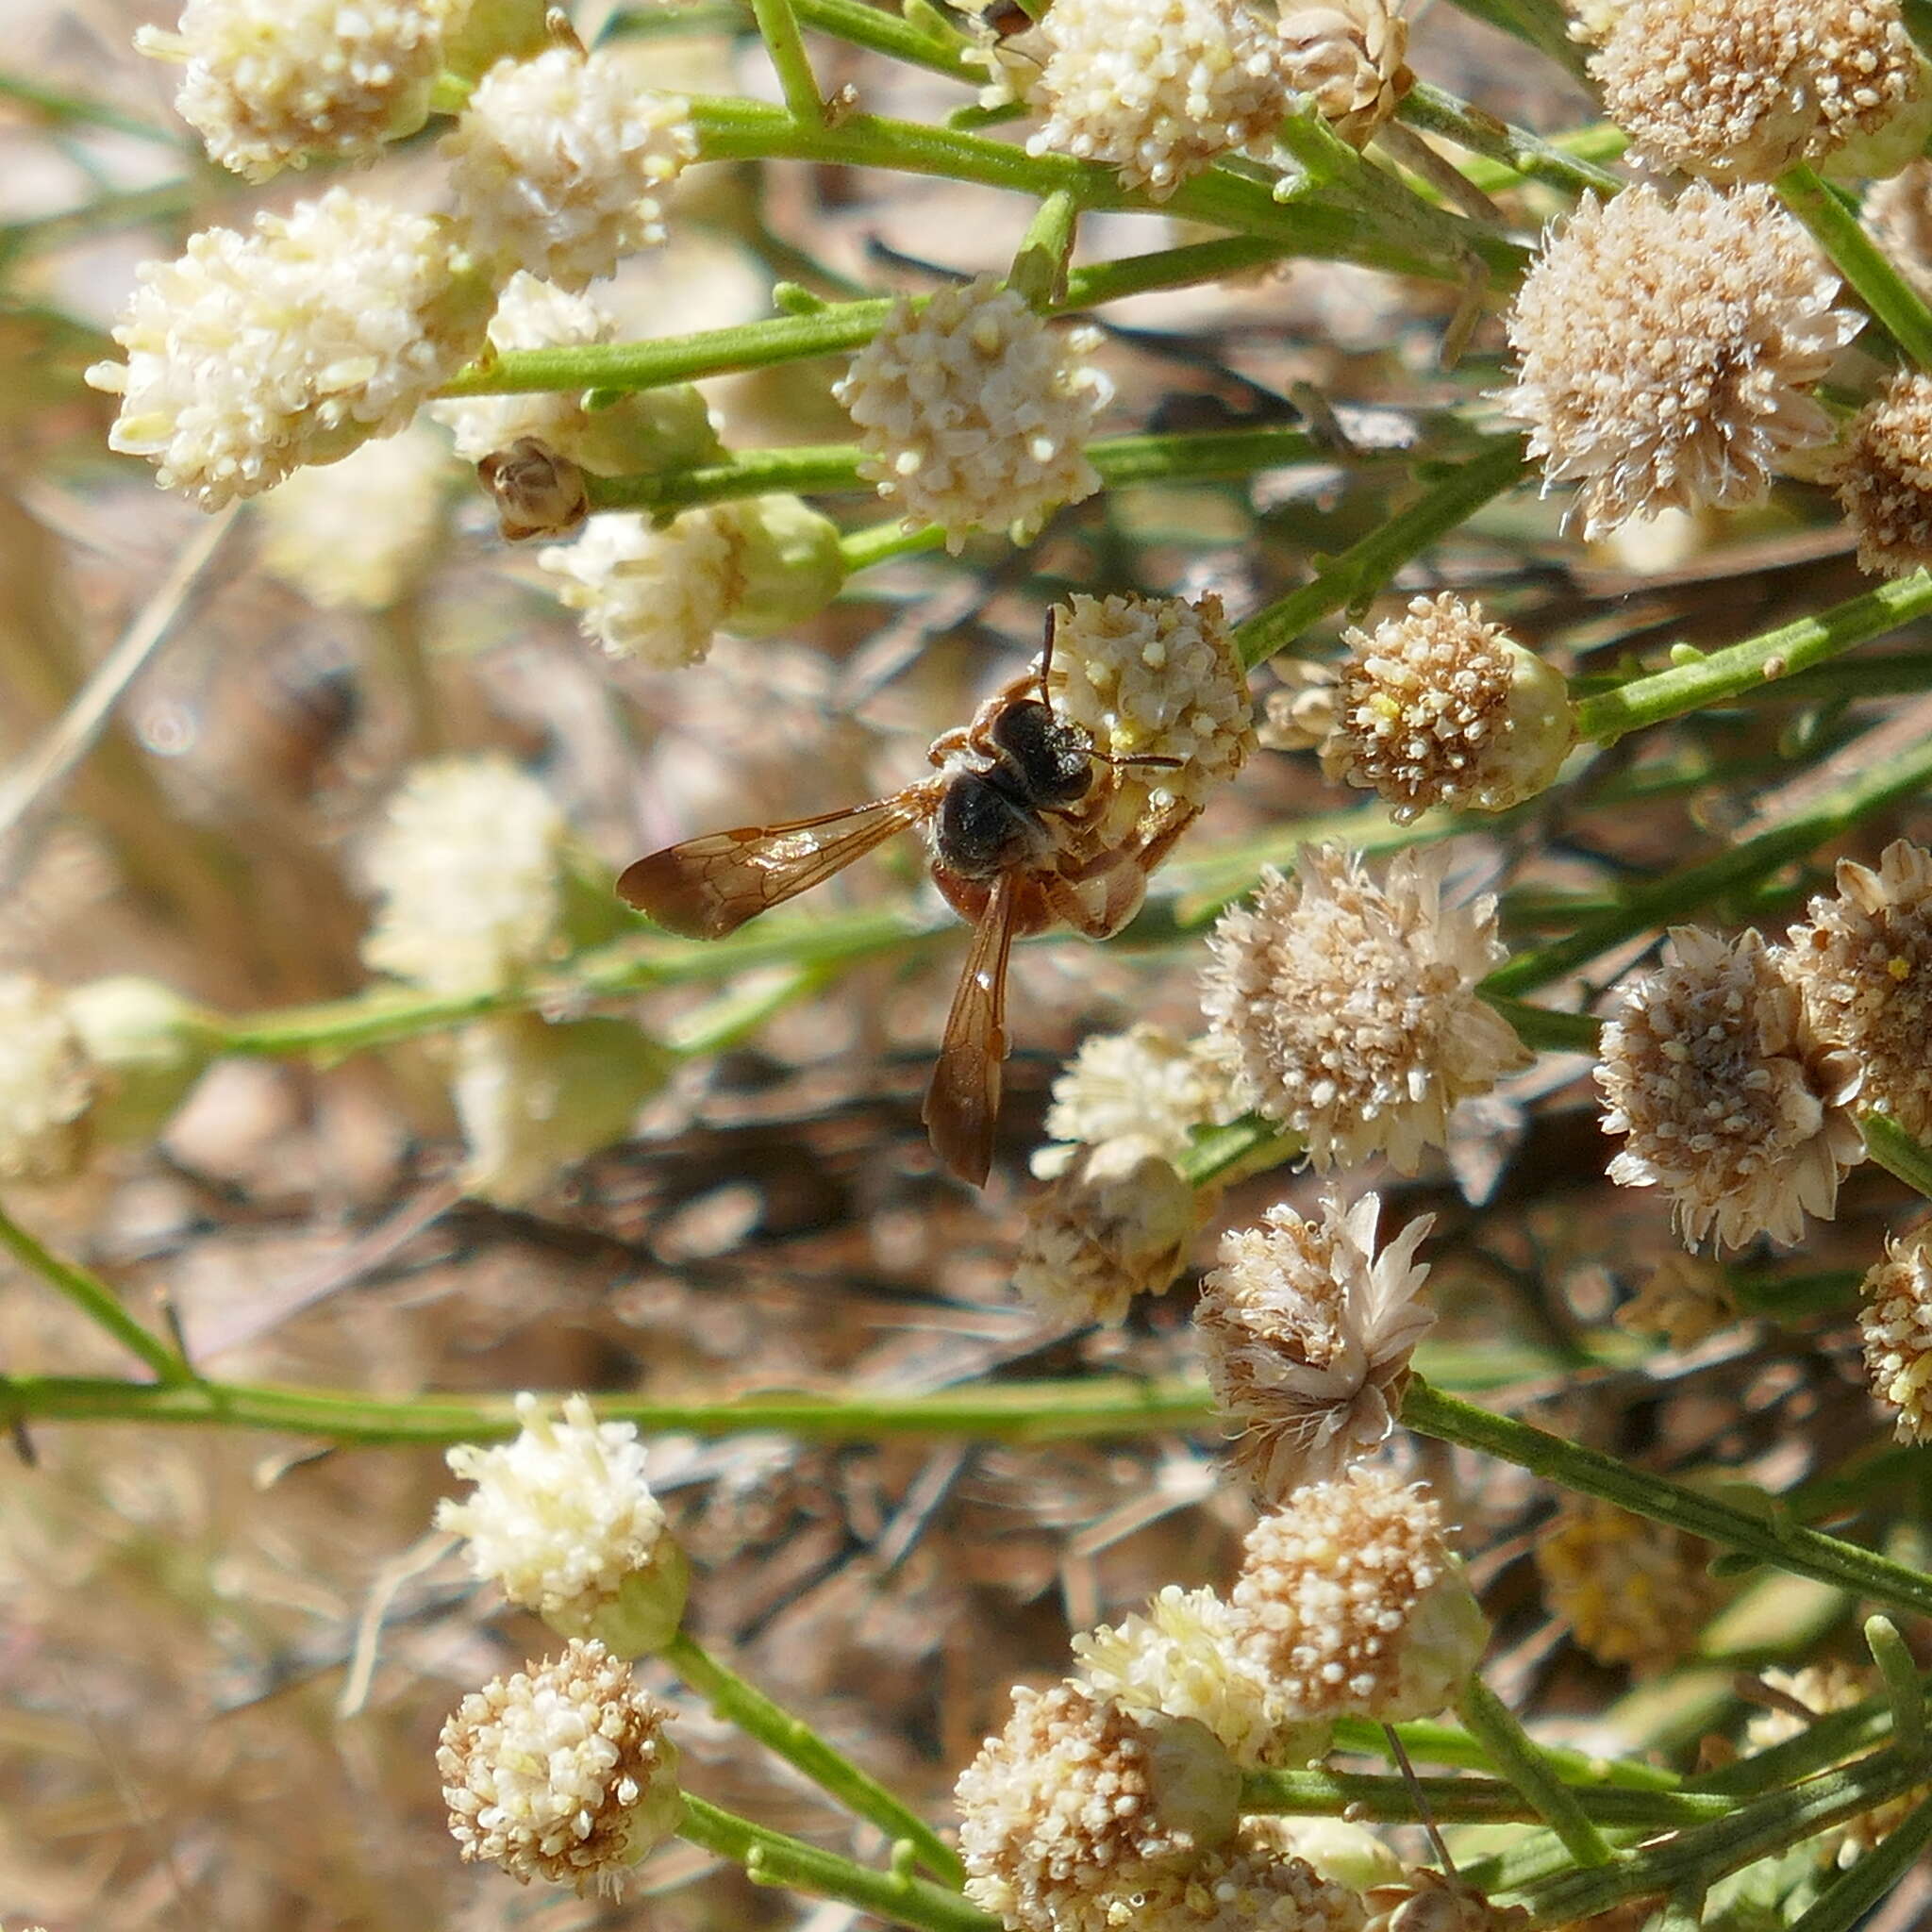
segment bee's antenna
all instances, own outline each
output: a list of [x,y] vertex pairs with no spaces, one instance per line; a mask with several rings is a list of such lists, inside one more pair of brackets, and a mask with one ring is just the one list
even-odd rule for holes
[[1050,606],[1046,615],[1043,639],[1038,675],[1038,684],[1041,701],[1051,708],[1052,700],[1049,686],[1050,674],[1056,643],[1058,619],[1058,606]]

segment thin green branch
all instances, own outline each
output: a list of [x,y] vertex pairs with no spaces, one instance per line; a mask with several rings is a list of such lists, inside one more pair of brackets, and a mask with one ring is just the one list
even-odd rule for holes
[[1932,311],[1861,226],[1857,215],[1810,167],[1801,164],[1780,176],[1775,185],[1781,200],[1804,224],[1835,266],[1890,337],[1921,369],[1932,369]]
[[687,1792],[687,1813],[679,1829],[681,1837],[741,1865],[756,1883],[788,1887],[817,1896],[841,1900],[891,1922],[926,1932],[1000,1932],[1000,1922],[971,1906],[963,1897],[904,1870],[882,1872],[757,1824]]
[[1926,1798],[1874,1849],[1864,1851],[1856,1864],[1834,1882],[1824,1895],[1790,1925],[1789,1932],[1853,1932],[1915,1866],[1923,1854],[1932,1847],[1932,1797]]
[[1519,38],[1550,58],[1579,80],[1586,77],[1586,51],[1569,37],[1569,19],[1558,0],[1453,0],[1461,11]]
[[949,43],[928,34],[900,13],[863,4],[863,0],[792,0],[797,17],[804,25],[978,88],[989,80],[987,70],[965,59],[963,44],[956,40]]
[[1250,669],[1296,641],[1318,621],[1339,609],[1357,610],[1385,587],[1401,567],[1520,480],[1530,467],[1520,436],[1488,438],[1489,446],[1454,468],[1413,504],[1337,558],[1321,563],[1312,581],[1244,621],[1234,637],[1243,663]]
[[1932,1199],[1932,1152],[1904,1131],[1890,1116],[1869,1110],[1858,1114],[1858,1124],[1870,1158],[1922,1195]]
[[[1467,150],[1502,165],[1515,177],[1539,180],[1575,195],[1590,191],[1607,197],[1620,192],[1624,182],[1615,173],[1538,136],[1506,123],[1437,86],[1418,80],[1398,108],[1398,118],[1409,126],[1450,140]],[[1485,178],[1476,184],[1488,190],[1503,184]]]
[[824,98],[805,47],[791,0],[751,0],[754,18],[778,77],[787,107],[794,116],[807,120],[824,116]]
[[58,1257],[0,1208],[0,1244],[22,1265],[55,1289],[90,1320],[142,1361],[163,1385],[170,1388],[196,1387],[192,1367],[179,1355],[132,1318],[110,1285],[88,1269]]
[[[1554,1772],[1574,1786],[1611,1785],[1648,1791],[1672,1790],[1683,1786],[1684,1779],[1672,1769],[1637,1759],[1610,1758],[1562,1747],[1543,1745],[1541,1754]],[[1412,1760],[1491,1773],[1494,1768],[1479,1743],[1462,1727],[1433,1721],[1409,1721],[1391,1726]],[[1333,1745],[1336,1750],[1386,1757],[1391,1756],[1384,1725],[1363,1718],[1344,1717],[1336,1720]]]
[[0,73],[0,97],[27,108],[52,125],[93,125],[183,152],[191,148],[190,139],[182,130],[156,125],[104,101],[58,90],[17,74]]
[[[1608,1863],[1613,1854],[1595,1824],[1605,1791],[1574,1790],[1565,1785],[1515,1717],[1478,1676],[1471,1675],[1457,1703],[1458,1711],[1471,1734],[1480,1741],[1499,1774],[1556,1834],[1580,1865],[1598,1866]],[[1619,1791],[1614,1794],[1621,1802],[1636,1794]],[[1672,1794],[1672,1802],[1683,1803],[1682,1794]]]
[[[1250,1772],[1243,1776],[1240,1809],[1253,1815],[1341,1816],[1374,1823],[1413,1823],[1419,1818],[1414,1790],[1418,1788],[1432,1818],[1441,1824],[1491,1824],[1537,1821],[1542,1813],[1512,1778],[1418,1776],[1414,1788],[1398,1775],[1312,1770]],[[1662,1790],[1641,1790],[1602,1785],[1568,1790],[1579,1826],[1609,1856],[1595,1824],[1643,1830],[1676,1828],[1728,1816],[1738,1806],[1725,1796]]]
[[1932,611],[1932,573],[1921,572],[1881,585],[1841,604],[1663,671],[1635,678],[1612,690],[1584,697],[1574,706],[1578,736],[1610,745],[1629,731],[1673,719],[1821,664],[1861,642],[1884,635]]
[[721,1716],[774,1752],[849,1810],[877,1825],[891,1841],[907,1841],[921,1863],[956,1891],[964,1882],[964,1868],[958,1855],[941,1840],[928,1824],[881,1784],[836,1750],[813,1729],[707,1653],[688,1633],[681,1631],[658,1654]]
[[1081,204],[1072,190],[1060,189],[1044,198],[1031,220],[1017,250],[1006,281],[1035,308],[1046,312],[1063,296],[1073,252],[1076,242]]
[[1495,1457],[1566,1488],[1597,1498],[1779,1568],[1858,1593],[1879,1604],[1920,1616],[1932,1615],[1932,1576],[1872,1551],[1795,1524],[1768,1496],[1762,1517],[1514,1419],[1489,1411],[1438,1391],[1417,1376],[1405,1394],[1400,1419],[1420,1433]]

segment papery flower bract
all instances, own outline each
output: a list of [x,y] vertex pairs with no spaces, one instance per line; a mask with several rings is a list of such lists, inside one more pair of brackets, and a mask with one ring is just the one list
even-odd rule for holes
[[1111,382],[1087,359],[1100,340],[1091,328],[1049,325],[995,275],[985,275],[969,283],[941,290],[916,306],[903,295],[834,389],[858,432],[864,475],[876,484],[880,496],[903,510],[908,526],[940,525],[953,552],[974,528],[1007,529],[1021,541],[1036,532],[1050,512],[1093,494],[1101,480],[1084,454],[1094,418],[1113,394]]
[[466,1538],[466,1558],[474,1574],[498,1585],[508,1601],[537,1613],[559,1636],[597,1638],[620,1657],[642,1656],[661,1648],[679,1627],[689,1582],[688,1563],[646,1479],[647,1456],[631,1423],[596,1422],[590,1402],[580,1394],[565,1397],[559,1421],[532,1394],[521,1393],[514,1402],[521,1432],[509,1442],[492,1447],[458,1444],[446,1453],[450,1469],[475,1488],[469,1499],[440,1503],[437,1526]]
[[1237,1828],[1241,1771],[1209,1730],[1191,1720],[1132,1712],[1071,1682],[1042,1691],[1015,1688],[1011,1719],[959,1775],[955,1793],[961,1819],[958,1840],[969,1899],[1022,1932],[1067,1932],[1106,1901],[1166,1873],[1183,1870],[1204,1850],[1226,1843]]
[[1440,1507],[1421,1486],[1404,1486],[1387,1473],[1357,1466],[1338,1481],[1307,1485],[1256,1524],[1245,1539],[1242,1568],[1231,1594],[1244,1651],[1274,1679],[1300,1716],[1312,1719],[1356,1713],[1385,1723],[1431,1716],[1454,1701],[1474,1668],[1489,1636],[1485,1621],[1444,1535]]
[[1659,1186],[1671,1196],[1674,1221],[1688,1246],[1710,1237],[1719,1247],[1741,1247],[1761,1233],[1787,1243],[1800,1239],[1806,1214],[1832,1218],[1841,1174],[1863,1158],[1862,1141],[1847,1105],[1857,1090],[1857,1069],[1848,1054],[1821,1052],[1805,1023],[1798,995],[1755,929],[1730,942],[1694,927],[1674,927],[1663,964],[1633,984],[1602,1033],[1596,1079],[1605,1101],[1604,1130],[1625,1141],[1607,1168],[1618,1186]]
[[1519,379],[1500,397],[1507,413],[1530,425],[1529,446],[1550,483],[1581,483],[1576,505],[1587,539],[1666,508],[1741,507],[1762,499],[1781,460],[1831,440],[1832,418],[1809,394],[1864,318],[1836,306],[1840,278],[1768,188],[1724,192],[1696,182],[1672,202],[1643,183],[1603,204],[1587,192],[1572,217],[1549,237],[1516,296],[1507,323]]
[[1860,410],[1846,431],[1842,449],[1835,454],[1830,474],[1837,496],[1857,538],[1859,567],[1870,573],[1896,578],[1932,564],[1932,376],[1909,369],[1896,375],[1882,394]]
[[1122,1321],[1136,1294],[1162,1294],[1174,1282],[1205,1211],[1200,1198],[1154,1142],[1129,1135],[1080,1149],[1068,1165],[1030,1196],[1010,1273],[1015,1293],[1042,1317],[1064,1326]]
[[258,182],[286,166],[304,167],[311,157],[345,160],[364,158],[425,125],[453,0],[187,0],[175,32],[143,27],[134,37],[138,52],[187,64],[175,104],[180,115],[201,135],[211,160]]
[[1932,853],[1904,839],[1886,845],[1876,870],[1846,858],[1838,861],[1835,895],[1812,898],[1806,922],[1792,928],[1781,961],[1786,978],[1798,990],[1807,1022],[1820,1041],[1857,1058],[1860,1106],[1885,1113],[1913,1139],[1932,1138]]
[[625,1874],[679,1826],[686,1807],[676,1782],[678,1754],[663,1731],[671,1711],[634,1683],[629,1665],[608,1655],[602,1643],[572,1641],[559,1656],[467,1695],[443,1726],[436,1757],[452,1830],[466,1861],[491,1861],[525,1884],[533,1878],[615,1892]]
[[1553,1521],[1541,1529],[1531,1544],[1549,1613],[1569,1623],[1575,1641],[1600,1663],[1626,1664],[1645,1677],[1662,1671],[1694,1650],[1701,1626],[1722,1601],[1723,1588],[1708,1574],[1709,1548],[1677,1528],[1632,1515],[1598,1499],[1570,1495]]
[[1330,1726],[1298,1721],[1298,1713],[1271,1677],[1239,1645],[1237,1621],[1229,1605],[1209,1589],[1188,1591],[1169,1584],[1151,1600],[1146,1612],[1074,1636],[1071,1648],[1082,1670],[1079,1681],[1099,1697],[1111,1699],[1130,1709],[1192,1719],[1209,1729],[1240,1765],[1251,1768],[1266,1763],[1290,1766],[1315,1758],[1326,1749]]
[[388,609],[417,587],[438,560],[437,538],[450,487],[460,476],[441,438],[418,423],[394,435],[365,445],[335,464],[298,471],[258,499],[261,565],[321,608]]
[[66,1179],[82,1166],[92,1137],[88,1117],[99,1086],[92,1062],[57,989],[29,974],[0,974],[0,1180],[48,1181]]
[[1064,1173],[1075,1158],[1080,1145],[1098,1146],[1125,1138],[1141,1141],[1170,1162],[1177,1162],[1188,1150],[1192,1129],[1233,1119],[1232,1071],[1224,1058],[1208,1054],[1203,1041],[1183,1040],[1164,1027],[1142,1022],[1119,1034],[1091,1034],[1054,1082],[1044,1127],[1054,1144],[1038,1151],[1031,1163],[1036,1177],[1051,1178]]
[[1769,181],[1800,160],[1820,161],[1856,138],[1874,135],[1922,92],[1918,59],[1896,0],[1621,0],[1589,65],[1609,117],[1629,134],[1641,158],[1659,171],[1681,170],[1723,180]]
[[1027,142],[1030,155],[1064,154],[1115,167],[1123,185],[1161,199],[1222,154],[1267,139],[1278,125],[1288,105],[1275,27],[1238,0],[1058,0],[1040,26],[1050,51],[1040,86],[1048,119]]
[[1376,1253],[1380,1197],[1369,1192],[1347,1208],[1332,1194],[1324,1197],[1320,1223],[1305,1220],[1284,1205],[1270,1209],[1259,1226],[1223,1236],[1219,1266],[1207,1275],[1195,1311],[1195,1327],[1233,1462],[1266,1502],[1280,1503],[1305,1482],[1330,1480],[1389,1436],[1409,1376],[1409,1357],[1436,1317],[1418,1298],[1429,1270],[1415,1255],[1434,1218],[1413,1219]]
[[1444,1144],[1452,1107],[1529,1063],[1532,1057],[1474,989],[1506,955],[1497,934],[1494,899],[1483,895],[1458,907],[1442,901],[1447,851],[1402,851],[1379,880],[1366,872],[1359,855],[1324,846],[1303,849],[1292,879],[1266,868],[1251,904],[1224,912],[1209,944],[1214,958],[1203,974],[1202,1001],[1213,1033],[1228,1041],[1241,1077],[1241,1092],[1257,1110],[1305,1137],[1317,1168],[1354,1164],[1381,1152],[1403,1173],[1415,1173],[1424,1148]]
[[1392,115],[1415,80],[1406,59],[1409,28],[1398,3],[1392,8],[1388,0],[1319,0],[1311,6],[1284,1],[1279,21],[1282,78],[1290,93],[1308,98],[1339,136],[1359,150]]
[[1399,824],[1434,807],[1500,812],[1541,791],[1553,781],[1574,738],[1566,679],[1558,672],[1483,618],[1481,608],[1446,593],[1413,599],[1403,616],[1381,623],[1372,634],[1353,627],[1343,637],[1349,652],[1337,665],[1332,724],[1320,743],[1323,770],[1330,778],[1377,791]]
[[574,291],[614,272],[621,257],[664,240],[661,195],[698,150],[685,100],[641,87],[633,70],[614,53],[557,45],[532,58],[499,60],[476,85],[457,125],[441,143],[461,220],[473,248],[506,275],[519,268]]
[[1874,1394],[1896,1412],[1894,1435],[1902,1442],[1932,1441],[1932,1223],[1887,1242],[1883,1258],[1866,1274],[1860,1288],[1860,1328],[1866,1370]]
[[568,827],[543,786],[499,756],[444,758],[417,766],[389,804],[386,822],[371,839],[366,860],[368,878],[382,901],[375,924],[361,945],[369,967],[443,993],[474,992],[506,985],[551,955],[561,915],[562,855]]
[[421,404],[482,341],[491,291],[458,248],[448,223],[367,201],[338,188],[287,214],[259,213],[248,237],[219,226],[194,235],[178,260],[142,264],[138,289],[114,334],[127,360],[92,365],[87,381],[123,398],[109,446],[154,461],[158,485],[189,492],[207,510],[270,489],[300,465],[333,462],[368,441],[402,429]]

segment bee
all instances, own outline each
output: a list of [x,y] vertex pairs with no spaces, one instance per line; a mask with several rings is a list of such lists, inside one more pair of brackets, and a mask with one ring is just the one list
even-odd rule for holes
[[1099,750],[1085,728],[1055,712],[1050,689],[1056,617],[1050,615],[1040,662],[987,699],[969,724],[942,734],[929,748],[935,774],[883,798],[808,819],[703,835],[640,858],[621,875],[617,890],[627,902],[673,933],[694,939],[718,939],[842,870],[902,829],[924,828],[932,878],[946,903],[974,928],[922,1112],[935,1153],[958,1177],[981,1187],[989,1174],[1007,1046],[1006,984],[1013,941],[1064,925],[1093,941],[1113,936],[1141,909],[1148,877],[1196,812],[1183,801],[1139,814],[1124,833],[1111,811],[1123,765],[1178,766],[1172,757],[1114,758]]

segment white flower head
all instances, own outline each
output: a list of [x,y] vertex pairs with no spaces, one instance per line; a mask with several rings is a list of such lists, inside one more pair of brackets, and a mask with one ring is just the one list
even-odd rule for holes
[[143,264],[138,289],[114,334],[127,360],[96,364],[86,373],[91,385],[123,397],[109,446],[152,460],[161,487],[182,490],[208,510],[271,488],[302,465],[337,461],[366,441],[402,430],[423,401],[481,345],[490,290],[458,247],[449,224],[360,198],[339,187],[287,214],[259,213],[248,237],[219,226],[196,234],[178,260]]
[[1895,1435],[1901,1442],[1932,1441],[1932,1223],[1888,1241],[1882,1259],[1868,1272],[1860,1287],[1860,1326],[1866,1370],[1874,1394],[1896,1412]]
[[1051,511],[1094,493],[1101,480],[1084,454],[1094,418],[1113,393],[1110,380],[1085,359],[1100,341],[1092,329],[1050,326],[996,276],[986,275],[970,283],[941,291],[917,306],[903,296],[833,391],[853,419],[865,458],[860,472],[877,484],[879,495],[903,509],[908,527],[936,523],[955,552],[974,528],[1010,529],[1020,541],[1035,533]]
[[368,966],[437,991],[462,993],[502,987],[547,958],[556,942],[562,904],[562,856],[568,831],[562,815],[542,786],[502,757],[451,757],[417,766],[389,805],[387,821],[369,842],[366,873],[381,902],[375,924],[362,943]]
[[1284,1205],[1270,1209],[1260,1226],[1223,1237],[1219,1267],[1207,1275],[1194,1319],[1216,1403],[1232,1440],[1232,1458],[1265,1501],[1280,1502],[1305,1482],[1331,1480],[1387,1438],[1395,1419],[1414,1348],[1434,1324],[1434,1313],[1417,1299],[1429,1271],[1415,1256],[1434,1218],[1416,1218],[1376,1253],[1380,1197],[1369,1192],[1346,1209],[1332,1193],[1324,1197],[1320,1223],[1304,1220]]
[[641,88],[627,64],[608,50],[587,54],[558,45],[526,60],[502,59],[476,84],[460,121],[442,142],[462,222],[476,252],[508,274],[518,267],[574,291],[614,272],[621,257],[664,240],[661,194],[697,152],[685,101]]
[[445,1500],[437,1508],[437,1526],[465,1537],[467,1559],[475,1575],[498,1584],[508,1600],[533,1611],[561,1636],[599,1638],[621,1656],[645,1655],[661,1647],[678,1628],[688,1584],[687,1563],[646,1478],[647,1456],[631,1423],[598,1423],[583,1395],[565,1397],[559,1421],[531,1393],[515,1398],[521,1433],[510,1442],[493,1447],[458,1444],[446,1455],[451,1471],[476,1487],[467,1501]]
[[1205,1051],[1205,1042],[1185,1041],[1163,1026],[1141,1022],[1121,1034],[1091,1034],[1054,1082],[1044,1127],[1054,1144],[1036,1153],[1031,1166],[1037,1177],[1050,1178],[1064,1173],[1076,1157],[1079,1144],[1097,1146],[1121,1139],[1141,1139],[1172,1163],[1187,1152],[1192,1129],[1231,1120],[1239,1110],[1233,1103],[1231,1068]]

